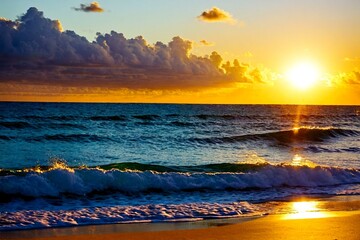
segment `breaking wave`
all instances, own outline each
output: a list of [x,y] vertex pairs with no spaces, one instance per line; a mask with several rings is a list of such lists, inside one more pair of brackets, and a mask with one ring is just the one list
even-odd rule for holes
[[[207,168],[219,169],[219,171],[211,172],[188,172],[188,168],[186,172],[180,172],[172,171],[171,168],[163,167],[163,172],[151,170],[140,171],[138,170],[121,170],[114,168],[107,170],[96,168],[70,168],[66,167],[49,169],[44,171],[38,169],[38,172],[32,171],[25,172],[10,170],[2,170],[2,176],[0,176],[0,194],[6,196],[11,195],[31,197],[44,197],[48,196],[55,197],[63,195],[61,194],[84,195],[96,192],[117,192],[131,194],[135,193],[156,192],[201,191],[209,190],[214,191],[241,190],[250,189],[261,189],[277,187],[314,187],[331,186],[345,184],[355,184],[360,183],[360,170],[321,166],[317,166],[313,168],[305,166],[294,166],[282,164],[278,165],[262,164],[250,164],[246,170],[247,164],[243,164],[238,171],[230,172],[223,171],[235,166],[231,165],[206,165],[199,167],[203,170]],[[104,165],[103,168],[111,168],[111,165]]]

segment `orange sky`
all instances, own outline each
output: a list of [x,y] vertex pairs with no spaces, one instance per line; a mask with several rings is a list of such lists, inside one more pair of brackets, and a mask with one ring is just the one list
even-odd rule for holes
[[[57,11],[53,11],[55,2],[41,3],[34,1],[18,4],[5,0],[2,4],[7,11],[0,10],[0,89],[0,101],[128,102],[211,103],[260,104],[337,104],[360,105],[360,16],[356,10],[360,8],[360,3],[354,0],[336,1],[295,1],[289,2],[278,0],[269,2],[257,1],[247,3],[214,1],[210,3],[200,1],[190,7],[190,3],[178,4],[160,1],[158,6],[136,6],[125,0],[121,5],[118,1],[99,2],[95,5],[88,5],[80,1],[74,1],[71,5],[57,4]],[[317,70],[314,82],[305,87],[295,83],[286,73],[296,68],[301,63],[306,63]],[[296,72],[298,82],[307,81],[307,69]],[[131,18],[135,12],[139,13],[138,22]],[[153,9],[154,15],[148,15],[149,8]],[[143,21],[141,26],[136,24]]]

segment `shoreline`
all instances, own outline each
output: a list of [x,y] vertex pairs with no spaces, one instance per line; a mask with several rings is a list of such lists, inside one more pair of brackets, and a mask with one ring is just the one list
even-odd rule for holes
[[[102,232],[100,226],[88,226],[85,233],[75,232],[73,228],[67,228],[64,235],[60,235],[44,236],[33,234],[34,232],[27,231],[21,236],[2,236],[2,240],[13,239],[38,239],[61,240],[65,239],[76,240],[86,240],[90,239],[99,240],[122,239],[145,240],[157,239],[159,240],[171,239],[175,240],[180,239],[225,239],[229,240],[236,239],[295,239],[337,239],[358,240],[360,236],[358,230],[360,227],[360,210],[356,211],[342,211],[332,212],[332,216],[325,218],[291,219],[285,219],[283,215],[270,215],[249,221],[238,223],[212,227],[193,229],[176,229],[158,230],[154,228],[156,224],[151,224],[147,227],[141,226],[143,230],[135,232],[117,232],[115,226],[119,224],[113,224],[107,225],[109,232]],[[171,224],[171,226],[176,226],[176,224]]]
[[[286,201],[276,201],[272,202],[273,208],[271,213],[260,216],[245,216],[237,218],[229,218],[211,219],[196,221],[133,223],[122,223],[114,224],[92,225],[58,228],[5,231],[0,232],[1,239],[5,240],[10,239],[75,239],[99,239],[103,240],[116,238],[133,239],[167,239],[170,234],[172,239],[263,239],[265,233],[267,239],[279,239],[281,233],[285,234],[282,239],[296,239],[300,236],[313,236],[317,239],[360,239],[360,233],[356,230],[360,228],[360,196],[336,196],[328,198],[302,198],[290,199]],[[309,209],[300,214],[291,209],[295,203],[316,203],[317,206],[315,210]]]
[[0,236],[5,237],[5,239],[30,239],[45,238],[47,239],[53,237],[64,236],[68,237],[82,235],[92,235],[94,234],[99,235],[115,233],[121,233],[130,234],[134,233],[155,232],[171,231],[204,229],[232,225],[254,220],[259,218],[263,218],[265,216],[251,216],[249,217],[239,217],[229,218],[211,219],[192,221],[147,222],[131,223],[100,224],[98,225],[88,225],[69,227],[46,228],[38,229],[33,229],[13,230],[0,232]]

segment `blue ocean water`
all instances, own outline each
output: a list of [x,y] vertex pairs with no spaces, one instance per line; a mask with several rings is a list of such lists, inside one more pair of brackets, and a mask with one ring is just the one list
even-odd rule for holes
[[263,214],[267,209],[261,209],[254,203],[271,201],[297,196],[309,195],[324,196],[360,194],[360,106],[305,106],[283,105],[201,105],[153,104],[9,103],[0,103],[0,230],[4,230],[128,222],[189,221],[219,217],[239,217],[251,214]]

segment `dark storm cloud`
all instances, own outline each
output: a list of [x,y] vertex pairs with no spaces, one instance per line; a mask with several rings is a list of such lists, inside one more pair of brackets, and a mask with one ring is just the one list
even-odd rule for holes
[[98,2],[93,2],[88,5],[84,4],[80,4],[80,8],[75,8],[73,9],[77,11],[90,12],[103,12],[104,10],[105,9],[101,8]]
[[227,63],[222,65],[222,57],[214,51],[209,57],[201,57],[191,54],[192,42],[175,36],[168,44],[160,42],[149,45],[142,36],[128,39],[121,33],[111,31],[111,33],[103,34],[98,33],[95,41],[91,42],[72,31],[63,31],[60,21],[45,18],[42,12],[33,7],[16,21],[12,21],[0,18],[0,82],[7,83],[64,86],[102,87],[140,89],[186,89],[224,86],[228,86],[238,82],[262,82],[257,79],[260,75],[250,65],[240,64],[236,59],[233,64]]

